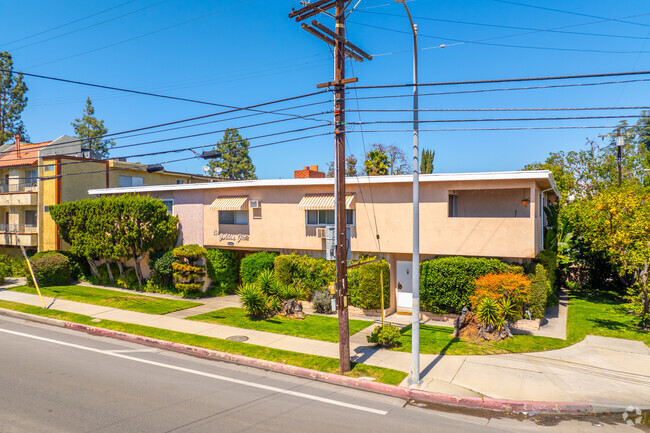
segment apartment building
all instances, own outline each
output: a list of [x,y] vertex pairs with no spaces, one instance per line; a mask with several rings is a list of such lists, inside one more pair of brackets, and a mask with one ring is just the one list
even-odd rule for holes
[[[315,257],[327,257],[331,242],[328,238],[328,228],[334,224],[334,184],[331,178],[302,178],[286,180],[263,180],[93,189],[88,192],[92,195],[135,193],[149,195],[172,203],[173,213],[180,218],[182,242],[186,244],[196,243],[208,248],[232,249],[244,252],[261,251],[308,254]],[[420,176],[420,248],[421,260],[442,256],[456,255],[499,258],[521,262],[531,260],[543,249],[544,207],[559,196],[551,172],[539,171],[455,174],[432,174]],[[390,263],[392,305],[407,310],[411,307],[412,227],[412,176],[374,176],[346,178],[346,210],[352,259],[364,254],[382,256]]]
[[105,160],[98,158],[94,151],[84,148],[78,138],[64,135],[50,142],[36,143],[25,143],[16,138],[14,142],[0,145],[0,253],[17,254],[19,245],[41,251],[60,249],[64,246],[58,234],[56,225],[49,215],[49,207],[64,202],[79,200],[90,197],[87,192],[89,188],[131,187],[169,184],[204,183],[213,179],[206,176],[164,171],[147,173],[147,165],[119,160]]

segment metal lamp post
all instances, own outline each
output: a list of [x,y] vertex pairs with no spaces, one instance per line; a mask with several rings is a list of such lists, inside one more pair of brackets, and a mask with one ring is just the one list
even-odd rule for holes
[[412,361],[411,374],[409,380],[409,384],[420,384],[420,363],[419,354],[420,350],[419,319],[420,312],[419,303],[419,266],[420,262],[419,257],[419,163],[418,102],[418,68],[417,45],[417,25],[414,24],[409,10],[404,0],[394,0],[403,4],[409,19],[413,36],[413,154],[413,234],[412,273]]

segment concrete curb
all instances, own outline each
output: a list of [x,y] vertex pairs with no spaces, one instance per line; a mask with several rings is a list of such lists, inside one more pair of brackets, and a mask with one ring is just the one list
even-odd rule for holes
[[272,371],[324,382],[373,392],[409,400],[414,400],[446,406],[504,412],[534,412],[541,414],[581,415],[602,412],[621,412],[625,410],[617,406],[598,405],[597,407],[587,402],[556,402],[511,400],[488,398],[455,396],[399,386],[383,384],[279,363],[161,340],[85,325],[32,315],[0,308],[0,314],[11,317],[80,331],[92,334],[121,340],[200,357]]

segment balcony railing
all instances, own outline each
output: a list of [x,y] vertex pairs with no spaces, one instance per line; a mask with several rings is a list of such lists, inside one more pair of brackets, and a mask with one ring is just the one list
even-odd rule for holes
[[18,184],[10,184],[8,185],[4,184],[0,184],[0,193],[19,192],[29,192],[34,191],[37,184],[36,180]]
[[0,224],[0,233],[37,233],[38,229],[36,225],[14,224]]

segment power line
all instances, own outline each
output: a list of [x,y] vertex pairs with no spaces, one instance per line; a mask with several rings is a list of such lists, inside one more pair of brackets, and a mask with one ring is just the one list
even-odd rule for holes
[[165,27],[130,38],[103,46],[82,52],[57,59],[31,66],[27,69],[35,68],[66,60],[109,48],[136,40],[148,36],[187,24],[213,15],[227,11],[251,2],[256,0],[247,0],[213,12]]
[[[567,14],[592,18],[607,19],[603,17],[582,13],[564,10],[552,8],[526,4],[505,0],[492,0],[497,2],[531,8],[542,10],[550,11]],[[626,21],[619,19],[615,19],[615,21],[628,24],[646,27],[650,27],[648,24]]]
[[110,11],[121,7],[134,2],[136,0],[130,0],[125,2],[109,8],[69,22],[47,29],[15,40],[0,44],[4,46],[8,45],[28,39],[62,28],[67,26],[93,17]]
[[[477,80],[461,81],[441,82],[419,83],[415,85],[422,87],[437,86],[462,85],[487,84],[501,83],[556,80],[595,78],[620,76],[641,75],[649,75],[650,71],[634,71],[592,74],[564,75],[558,76],[524,77],[501,79],[493,79]],[[388,88],[411,87],[415,84],[390,84],[388,85],[356,86],[347,89],[369,89]]]
[[[607,126],[599,125],[601,126],[549,126],[541,127],[543,126],[529,127],[509,127],[487,128],[451,128],[429,129],[419,129],[420,132],[451,132],[474,131],[509,131],[532,130],[560,130],[583,129],[610,129],[617,128],[619,125]],[[366,129],[364,132],[368,133],[407,132],[412,132],[412,129],[393,129],[371,130]],[[347,133],[355,133],[359,131],[352,130]]]
[[12,52],[25,48],[29,47],[43,43],[85,30],[96,27],[103,24],[120,19],[125,17],[142,11],[159,5],[170,0],[163,0],[153,4],[126,13],[106,20],[64,33],[45,39],[37,41],[20,46],[12,48],[11,49]]
[[[519,118],[492,118],[470,119],[449,119],[445,120],[441,119],[429,120],[419,120],[420,123],[454,123],[477,122],[500,122],[523,121],[538,121],[561,120],[584,120],[607,119],[641,118],[641,115],[627,115],[613,116],[578,116],[556,117]],[[384,120],[380,121],[360,122],[348,122],[348,125],[390,124],[395,124],[412,123],[412,120]]]
[[[443,92],[423,93],[419,93],[419,96],[435,96],[461,94],[483,93],[490,92],[511,91],[549,89],[554,88],[579,87],[602,85],[617,84],[637,82],[648,82],[650,79],[634,79],[632,80],[626,80],[610,81],[591,83],[583,83],[565,84],[553,85],[535,86],[519,87],[505,88],[483,89],[456,91]],[[393,95],[371,96],[348,99],[357,99],[361,100],[366,99],[379,99],[400,98],[407,97],[412,98],[412,94],[408,95]]]
[[[111,86],[66,79],[48,76],[5,69],[0,68],[0,72],[7,73],[14,75],[21,75],[61,82],[116,91],[154,97],[179,101],[196,103],[206,105],[214,106],[236,110],[247,110],[269,114],[273,114],[288,115],[281,113],[274,113],[262,110],[258,110],[248,107],[241,107],[193,99],[172,96],[142,91]],[[325,91],[312,92],[309,96],[327,92]],[[298,115],[291,115],[295,117],[303,117]],[[307,119],[311,120],[315,119]]]
[[[450,108],[428,109],[419,109],[414,111],[423,112],[519,112],[552,111],[582,111],[593,110],[597,111],[602,110],[649,110],[650,107],[646,106],[636,106],[634,107],[568,107],[546,108],[462,108],[456,109]],[[359,109],[357,110],[346,110],[350,112],[413,112],[413,109]]]

